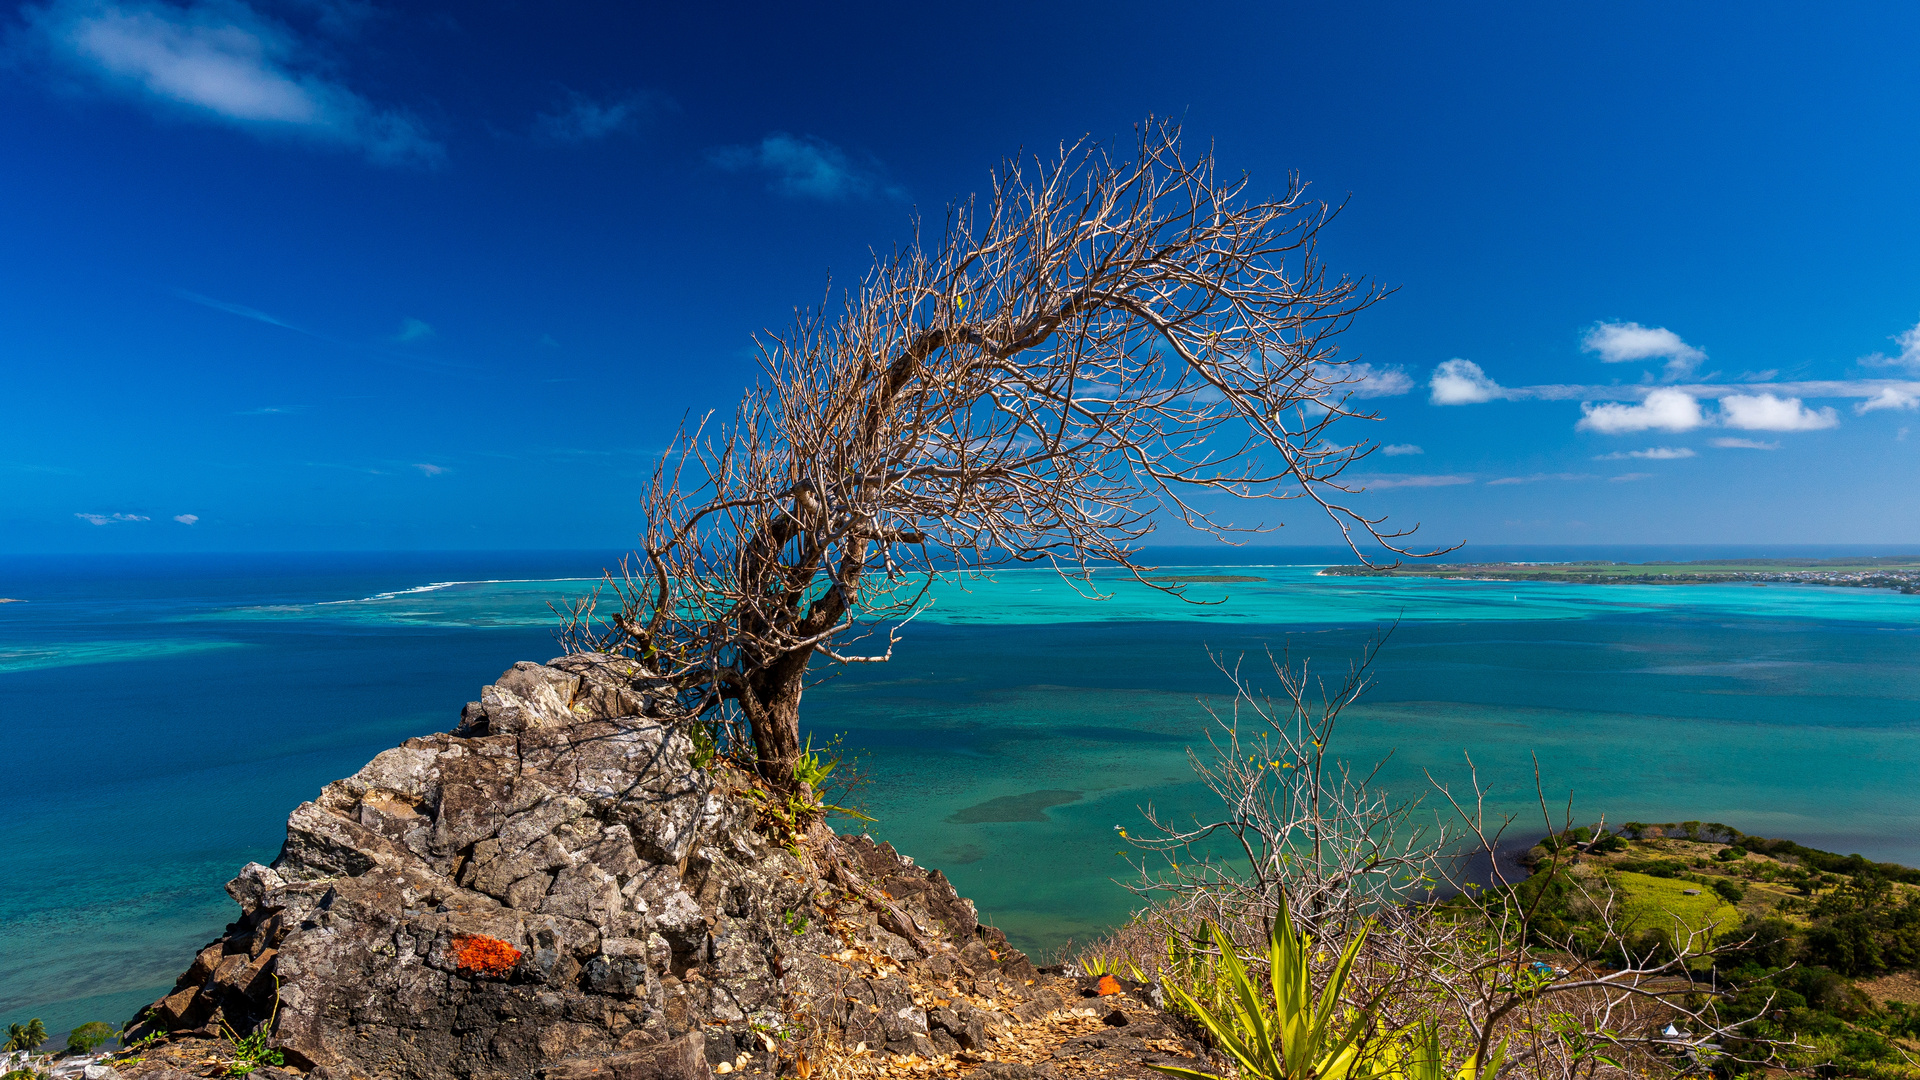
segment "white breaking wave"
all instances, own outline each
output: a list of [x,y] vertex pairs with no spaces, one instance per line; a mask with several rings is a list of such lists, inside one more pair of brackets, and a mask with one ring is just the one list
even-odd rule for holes
[[532,584],[557,583],[600,580],[596,578],[567,577],[552,579],[488,579],[469,581],[457,581],[435,582],[404,589],[380,593],[367,597],[356,599],[317,602],[317,606],[363,603],[391,600],[403,596],[429,592],[456,586],[466,585],[527,583]]

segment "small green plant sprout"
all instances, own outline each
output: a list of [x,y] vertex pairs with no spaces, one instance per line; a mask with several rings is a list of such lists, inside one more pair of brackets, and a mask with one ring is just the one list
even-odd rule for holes
[[[1224,1008],[1204,1005],[1176,983],[1167,986],[1235,1062],[1240,1080],[1365,1080],[1380,1074],[1376,1064],[1363,1054],[1362,1039],[1374,1027],[1370,1010],[1353,1011],[1339,1001],[1367,932],[1363,926],[1342,952],[1315,1000],[1311,974],[1312,940],[1295,929],[1283,899],[1269,942],[1267,953],[1269,993],[1256,988],[1228,935],[1213,923],[1208,926],[1220,953],[1219,968],[1225,976]],[[1170,1066],[1148,1065],[1154,1070],[1187,1080],[1227,1080],[1215,1074]]]
[[705,769],[710,768],[719,757],[719,744],[711,725],[704,722],[695,722],[688,728],[693,747],[692,763],[696,768]]
[[[794,779],[805,786],[803,790],[813,792],[818,810],[830,814],[837,814],[870,823],[874,819],[857,809],[826,802],[821,793],[845,758],[839,747],[839,737],[824,747],[815,748],[810,734],[795,761]],[[790,795],[791,808],[797,810],[801,808]]]
[[267,1018],[256,1025],[249,1034],[240,1035],[222,1018],[220,1029],[221,1035],[229,1044],[234,1060],[227,1068],[227,1076],[245,1076],[262,1065],[279,1066],[285,1064],[283,1052],[269,1045],[278,1007],[278,980],[276,976],[273,1005]]
[[91,1053],[114,1036],[113,1026],[103,1022],[95,1021],[79,1025],[69,1032],[67,1040],[67,1050],[80,1053]]
[[170,1033],[160,1028],[149,1029],[144,1035],[133,1038],[131,1033],[139,1028],[141,1020],[145,1016],[143,1012],[118,1033],[120,1048],[113,1052],[112,1063],[116,1065],[131,1065],[145,1061],[144,1052],[170,1037]]
[[801,935],[807,932],[811,919],[803,912],[795,910],[789,910],[783,915],[783,920],[790,931],[796,935]]
[[26,1024],[10,1024],[8,1030],[8,1037],[4,1047],[5,1052],[24,1051],[31,1052],[37,1049],[48,1040],[48,1033],[41,1019],[33,1018]]
[[827,748],[815,749],[810,735],[796,761],[794,769],[795,779],[816,790],[826,782],[839,763],[839,757],[829,753]]

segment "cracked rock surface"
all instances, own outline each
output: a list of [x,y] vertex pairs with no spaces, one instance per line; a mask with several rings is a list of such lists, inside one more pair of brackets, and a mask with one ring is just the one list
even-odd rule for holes
[[[591,653],[516,665],[465,708],[457,731],[408,740],[292,811],[284,848],[271,866],[248,864],[228,886],[241,914],[141,1016],[145,1029],[209,1037],[266,1023],[289,1068],[330,1080],[357,1078],[676,1078],[781,1068],[780,1044],[821,1034],[876,1054],[989,1058],[993,1030],[1061,1008],[1067,998],[975,914],[944,877],[865,837],[836,837],[821,825],[790,850],[762,826],[751,779],[727,767],[695,768],[690,739],[638,667]],[[491,965],[473,961],[474,942],[505,943]]]

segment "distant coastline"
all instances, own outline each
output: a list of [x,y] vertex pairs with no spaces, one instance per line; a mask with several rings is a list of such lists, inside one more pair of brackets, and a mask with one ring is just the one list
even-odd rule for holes
[[1319,572],[1321,576],[1375,577],[1404,577],[1483,581],[1584,584],[1644,584],[1667,585],[1749,583],[1759,585],[1778,583],[1890,589],[1909,595],[1920,594],[1920,558],[1909,556],[1860,556],[1823,559],[1724,559],[1687,562],[1622,563],[1607,561],[1552,563],[1501,562],[1404,565],[1380,567],[1346,565],[1327,567]]

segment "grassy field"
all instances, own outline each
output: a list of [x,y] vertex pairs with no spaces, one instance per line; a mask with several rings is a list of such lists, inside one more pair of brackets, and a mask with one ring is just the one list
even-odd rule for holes
[[[1620,910],[1623,929],[1633,931],[1656,930],[1675,932],[1683,925],[1687,932],[1710,931],[1714,937],[1737,930],[1741,922],[1741,912],[1710,889],[1685,879],[1662,878],[1634,872],[1616,871],[1608,876],[1622,898]],[[1686,895],[1690,889],[1698,895]]]

